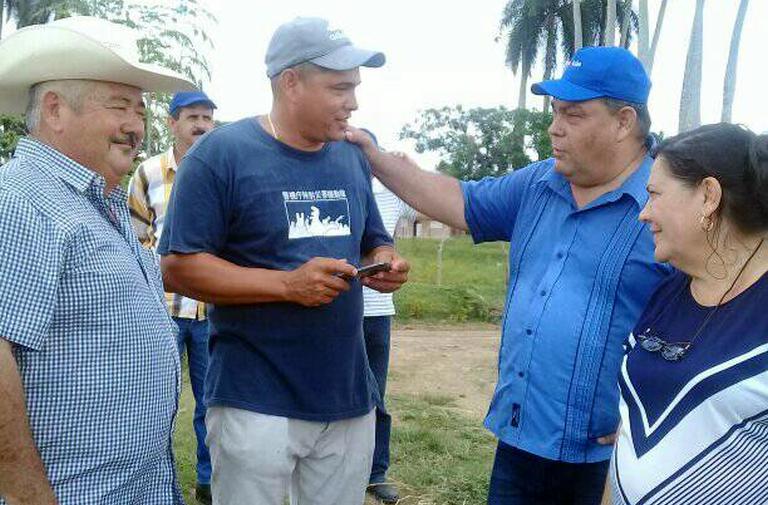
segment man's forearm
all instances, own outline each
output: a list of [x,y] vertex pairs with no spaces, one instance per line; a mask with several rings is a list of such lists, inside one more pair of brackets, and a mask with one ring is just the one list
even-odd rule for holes
[[288,301],[285,288],[285,272],[258,268],[242,267],[207,253],[186,254],[173,254],[162,257],[161,262],[165,291],[177,293],[202,301],[222,305],[231,305]]
[[386,186],[412,207],[430,217],[453,227],[464,230],[468,229],[464,214],[464,201],[459,181],[452,177],[420,169],[412,160],[398,155],[386,152],[367,153],[375,176]]
[[11,346],[8,341],[0,337],[0,495],[11,505],[47,505],[56,503],[56,499],[46,475],[44,466],[34,442],[30,428],[25,405],[25,397],[16,362],[13,356]]

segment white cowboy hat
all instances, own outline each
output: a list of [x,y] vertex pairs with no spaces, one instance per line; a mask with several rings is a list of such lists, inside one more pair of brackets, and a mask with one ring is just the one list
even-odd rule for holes
[[23,113],[27,107],[29,87],[37,83],[54,80],[81,79],[105,81],[131,85],[143,90],[169,93],[196,89],[191,82],[177,73],[156,65],[140,63],[137,42],[139,33],[125,26],[94,17],[78,16],[59,20],[46,24],[29,26],[19,30],[0,41],[0,113]]

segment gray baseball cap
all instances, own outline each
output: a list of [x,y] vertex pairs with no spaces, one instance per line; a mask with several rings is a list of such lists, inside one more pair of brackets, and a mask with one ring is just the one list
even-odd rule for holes
[[299,17],[278,27],[271,39],[265,58],[268,78],[272,78],[286,69],[305,62],[310,62],[327,69],[341,71],[354,69],[360,66],[373,67],[381,67],[387,61],[383,53],[354,47],[349,39],[339,30],[331,27],[326,19],[310,17]]

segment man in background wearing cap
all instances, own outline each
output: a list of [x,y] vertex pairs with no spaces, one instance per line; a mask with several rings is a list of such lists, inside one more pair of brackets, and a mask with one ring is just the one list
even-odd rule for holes
[[532,92],[553,96],[553,121],[549,129],[555,156],[502,177],[464,183],[445,175],[423,171],[405,156],[379,152],[361,131],[350,131],[347,137],[363,145],[377,177],[414,208],[451,226],[470,231],[475,242],[510,241],[509,286],[500,353],[498,382],[485,424],[499,439],[487,503],[491,505],[534,504],[599,504],[618,420],[618,391],[615,385],[624,343],[644,304],[667,270],[654,263],[652,235],[637,218],[647,198],[645,187],[652,162],[646,141],[651,123],[646,106],[650,82],[639,61],[625,49],[602,47],[580,49],[569,64],[562,79],[534,84]]
[[118,184],[130,171],[144,135],[143,89],[162,91],[193,88],[189,82],[165,69],[139,63],[135,32],[100,19],[79,17],[21,29],[0,42],[0,112],[9,113],[25,111],[29,136],[19,140],[13,159],[0,169],[0,408],[0,504],[95,504],[182,504],[171,452],[172,423],[177,409],[180,368],[175,339],[176,329],[165,308],[159,269],[152,253],[141,248],[131,227],[126,194]]
[[[137,168],[130,181],[128,203],[135,233],[143,246],[154,251],[162,231],[168,202],[178,165],[191,146],[203,135],[214,127],[213,114],[216,104],[202,91],[177,92],[172,98],[169,108],[168,126],[174,139],[173,145],[165,152],[148,159]],[[208,339],[209,331],[205,313],[205,304],[175,293],[166,293],[166,302],[170,313],[179,328],[177,339],[180,358],[187,352],[190,381],[195,401],[193,424],[197,442],[196,487],[196,498],[202,503],[211,504],[210,487],[211,466],[209,452],[205,443],[206,434],[205,423],[204,383],[208,365]]]
[[[212,494],[217,505],[281,505],[289,488],[292,501],[304,505],[362,505],[373,453],[375,381],[370,375],[363,339],[361,283],[386,293],[396,290],[407,279],[408,263],[396,254],[376,208],[370,185],[370,168],[360,148],[343,141],[348,119],[357,106],[354,90],[360,82],[359,66],[378,67],[384,64],[384,54],[355,48],[340,31],[331,29],[325,20],[300,17],[276,29],[265,58],[274,96],[270,113],[232,123],[210,132],[188,152],[178,173],[159,250],[167,288],[211,303],[211,355],[206,387],[208,441],[213,465]],[[359,265],[389,261],[392,270],[362,280],[355,278]]]

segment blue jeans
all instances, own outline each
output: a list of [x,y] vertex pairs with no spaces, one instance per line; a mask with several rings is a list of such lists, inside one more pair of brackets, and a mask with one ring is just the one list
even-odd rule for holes
[[211,477],[211,464],[209,452],[205,443],[206,435],[205,419],[206,411],[204,400],[204,386],[208,365],[208,354],[209,328],[208,321],[202,321],[185,318],[173,317],[179,328],[179,332],[177,341],[180,358],[184,356],[185,348],[187,353],[190,381],[195,402],[193,423],[197,444],[197,462],[196,467],[197,483],[202,484],[209,484]]
[[609,461],[594,463],[568,463],[546,459],[515,448],[500,441],[498,445],[490,481],[488,501],[488,505],[600,505],[604,489]]
[[384,399],[385,394],[389,360],[391,320],[390,316],[377,316],[373,317],[365,317],[363,326],[367,354],[370,368],[377,383],[380,401],[376,405],[376,425],[375,446],[371,474],[369,483],[380,483],[385,482],[390,458],[390,447],[391,417],[385,408]]

